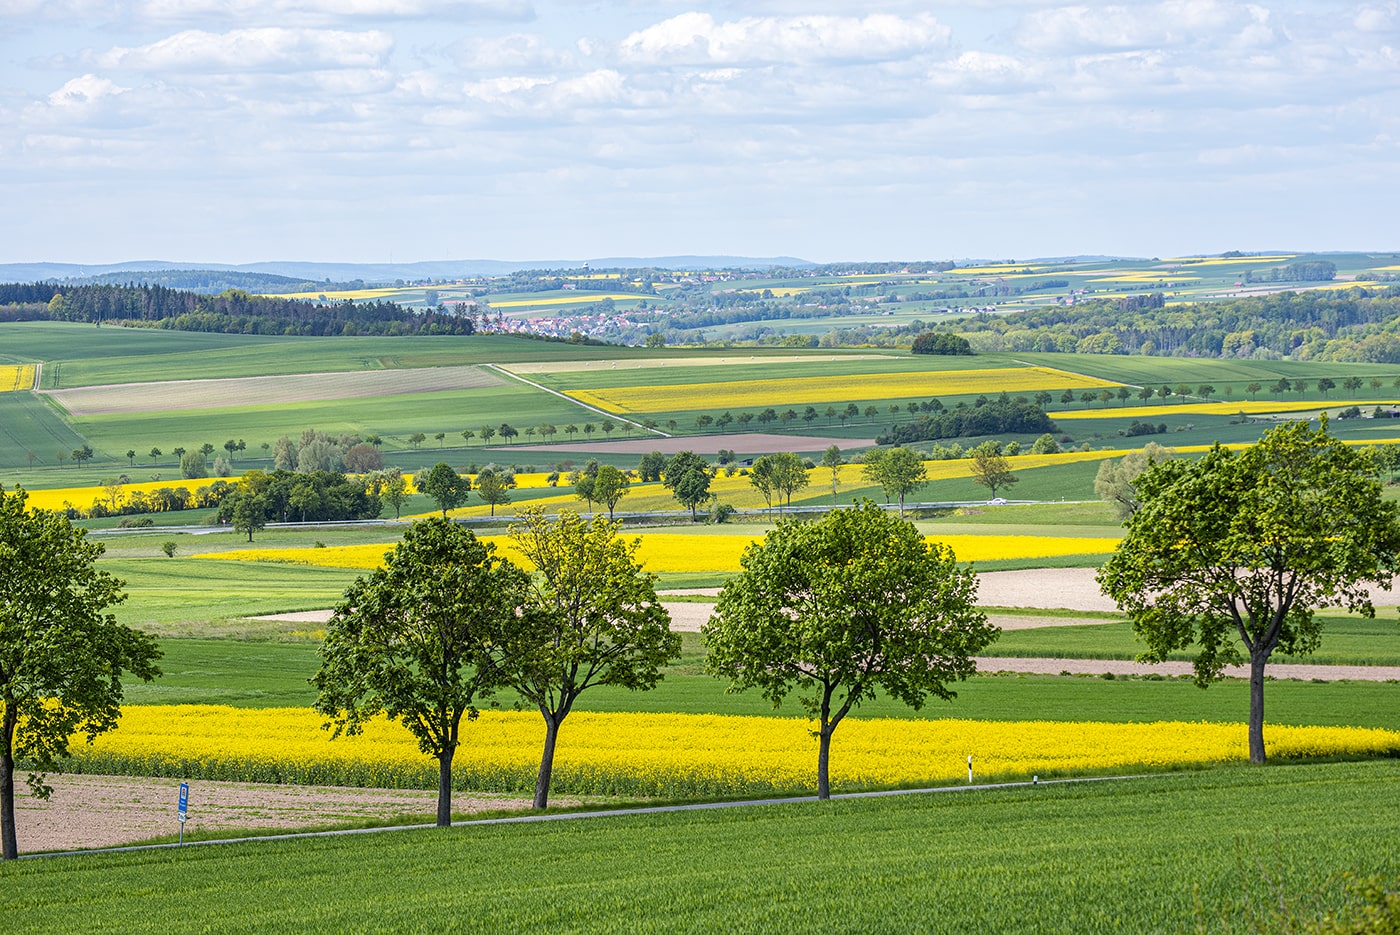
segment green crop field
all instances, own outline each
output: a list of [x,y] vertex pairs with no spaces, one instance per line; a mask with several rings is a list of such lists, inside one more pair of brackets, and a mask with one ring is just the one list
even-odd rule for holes
[[[988,655],[1014,657],[1046,657],[1088,659],[1133,659],[1146,648],[1134,638],[1131,624],[1125,623],[1044,628],[1004,632],[998,642],[987,650]],[[1299,657],[1276,652],[1270,661],[1277,663],[1308,663],[1326,665],[1400,666],[1400,623],[1393,608],[1380,608],[1376,618],[1319,616],[1325,623],[1323,648],[1311,656]],[[1175,652],[1169,658],[1183,660],[1194,658],[1190,652]]]
[[248,931],[517,931],[992,932],[1251,931],[1275,912],[1315,919],[1322,912],[1355,907],[1342,875],[1400,874],[1400,763],[1375,762],[1220,769],[1123,781],[615,817],[227,845],[117,855],[48,858],[0,867],[6,925],[15,932]]
[[[1247,680],[1229,679],[1203,691],[1186,678],[1115,678],[987,674],[957,685],[958,698],[950,703],[933,700],[918,712],[887,698],[873,698],[850,716],[857,718],[959,718],[1006,721],[1078,721],[1139,722],[1168,720],[1237,723],[1244,721],[1249,705]],[[315,625],[281,624],[279,636],[300,640],[293,643],[228,639],[161,639],[163,678],[149,684],[129,680],[124,690],[129,704],[221,704],[255,708],[311,704],[316,694],[308,682],[320,663],[313,631],[290,629]],[[699,634],[684,634],[683,657],[666,669],[663,681],[649,693],[602,687],[583,693],[576,707],[582,711],[799,716],[801,709],[795,701],[776,710],[754,692],[729,694],[724,683],[703,673],[704,646]],[[1318,682],[1283,679],[1270,682],[1267,698],[1270,724],[1397,728],[1400,723],[1400,703],[1394,683],[1351,681]],[[504,692],[494,702],[508,708],[518,699]],[[464,743],[470,744],[470,726],[464,728]]]

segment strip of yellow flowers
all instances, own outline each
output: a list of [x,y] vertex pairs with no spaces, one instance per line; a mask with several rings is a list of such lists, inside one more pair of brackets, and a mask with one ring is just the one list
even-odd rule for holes
[[7,392],[25,391],[33,389],[36,375],[36,367],[32,364],[24,364],[22,365],[0,365],[0,393]]
[[705,409],[783,407],[798,404],[926,398],[990,392],[1019,392],[1046,389],[1118,387],[1118,383],[1046,367],[1010,367],[1001,369],[935,371],[719,382],[696,384],[630,386],[568,391],[568,395],[586,404],[615,413],[677,411],[677,400],[701,400]]
[[[748,545],[761,539],[761,534],[725,535],[670,533],[642,533],[638,559],[649,572],[738,572],[740,556]],[[1112,552],[1119,540],[1110,538],[997,535],[952,535],[929,537],[950,546],[960,561],[1039,558]],[[379,567],[393,544],[369,544],[318,548],[242,549],[194,554],[193,558],[243,561],[262,561],[369,570]],[[529,567],[508,536],[482,536],[483,541],[495,543],[501,555]]]
[[[321,716],[305,708],[246,709],[218,706],[127,706],[116,731],[100,736],[93,746],[75,743],[75,769],[90,772],[291,783],[435,789],[438,768],[403,727],[378,718],[359,736],[330,740]],[[833,741],[832,784],[845,788],[956,781],[966,777],[968,755],[979,777],[999,778],[1245,760],[1248,756],[1246,725],[1206,723],[1003,722],[953,719],[917,720],[875,718],[844,721]],[[672,714],[575,712],[560,732],[553,779],[559,792],[667,796],[805,790],[814,783],[816,746],[805,718]],[[506,791],[532,788],[545,727],[535,712],[487,711],[464,729],[454,764],[455,785],[463,790]],[[1269,726],[1267,734],[1269,757],[1400,755],[1400,732],[1362,728]]]

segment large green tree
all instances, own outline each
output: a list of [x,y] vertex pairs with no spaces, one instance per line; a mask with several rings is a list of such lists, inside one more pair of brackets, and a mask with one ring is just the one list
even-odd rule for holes
[[126,672],[148,681],[161,674],[156,664],[161,655],[154,641],[143,632],[118,624],[108,608],[124,599],[122,581],[95,567],[104,547],[86,539],[86,530],[76,528],[60,513],[26,510],[26,494],[21,488],[7,494],[0,486],[0,565],[5,577],[4,595],[0,600],[0,852],[5,860],[17,858],[14,781],[16,760],[27,762],[36,770],[27,777],[32,791],[41,798],[50,795],[43,774],[69,755],[69,745],[74,735],[85,735],[88,741],[117,725],[123,693],[122,678]]
[[428,472],[422,483],[422,492],[435,502],[442,512],[442,518],[446,517],[448,510],[454,509],[467,502],[472,486],[470,478],[460,475],[449,465],[444,462],[438,462]]
[[1140,502],[1136,484],[1138,479],[1151,464],[1175,457],[1176,451],[1153,442],[1148,442],[1143,448],[1132,451],[1119,460],[1106,460],[1100,463],[1094,483],[1095,490],[1101,499],[1112,504],[1119,520],[1125,520],[1139,508]]
[[708,498],[712,475],[710,466],[702,457],[688,450],[679,452],[668,459],[663,475],[663,485],[672,491],[675,498],[681,505],[690,509],[693,522],[696,518],[696,507]]
[[1266,666],[1275,649],[1293,655],[1311,654],[1320,644],[1323,623],[1313,615],[1318,606],[1342,606],[1370,617],[1375,614],[1366,583],[1388,588],[1400,565],[1400,507],[1384,499],[1370,459],[1327,434],[1326,422],[1316,431],[1306,422],[1295,422],[1270,430],[1254,445],[1237,453],[1218,444],[1200,460],[1170,460],[1152,465],[1135,481],[1140,505],[1128,519],[1126,536],[1097,577],[1103,589],[1132,620],[1136,634],[1146,643],[1143,661],[1163,661],[1173,650],[1192,649],[1197,683],[1203,687],[1222,677],[1225,667],[1248,660],[1250,676],[1249,760],[1264,763],[1264,694]]
[[634,690],[650,690],[661,680],[661,668],[680,654],[680,636],[669,631],[669,616],[655,593],[656,576],[643,571],[635,556],[640,540],[623,540],[616,524],[600,516],[588,521],[571,512],[549,521],[538,508],[529,508],[510,530],[514,545],[533,567],[526,611],[510,619],[493,647],[493,661],[501,680],[540,711],[547,727],[534,796],[535,808],[547,808],[558,731],[582,692],[597,685],[611,685]]
[[497,506],[505,505],[511,502],[510,490],[516,486],[515,474],[508,470],[499,471],[487,466],[478,473],[476,481],[477,492],[484,502],[490,506],[492,517]]
[[989,488],[992,498],[996,497],[998,488],[1006,488],[1020,481],[1014,473],[1007,458],[1003,455],[999,444],[995,441],[988,441],[973,449],[970,467],[974,481]]
[[329,719],[334,735],[359,733],[367,721],[381,711],[410,729],[423,752],[439,760],[437,824],[443,827],[451,822],[451,780],[453,759],[461,743],[461,718],[474,719],[476,697],[490,690],[491,667],[486,664],[486,646],[523,605],[527,578],[520,569],[496,556],[493,544],[480,542],[471,531],[438,516],[413,524],[379,570],[352,583],[328,624],[321,665],[313,680],[318,692],[315,708]]
[[592,498],[606,505],[608,509],[609,520],[613,519],[616,504],[629,492],[630,479],[626,473],[612,465],[601,465],[593,482]]
[[975,674],[974,656],[1000,633],[975,606],[976,578],[971,569],[959,566],[949,547],[925,542],[915,527],[867,500],[854,507],[833,511],[815,523],[784,518],[761,542],[748,546],[741,559],[741,571],[723,587],[710,620],[702,629],[708,649],[707,668],[737,689],[756,688],[776,706],[794,689],[808,715],[818,722],[818,796],[824,799],[830,795],[828,772],[831,737],[845,715],[879,691],[919,710],[930,695],[947,700],[956,696],[947,684]]
[[911,449],[901,446],[888,449],[873,449],[866,456],[863,472],[865,477],[882,487],[888,504],[891,497],[897,497],[902,517],[906,495],[925,486],[928,482],[926,470],[919,454]]

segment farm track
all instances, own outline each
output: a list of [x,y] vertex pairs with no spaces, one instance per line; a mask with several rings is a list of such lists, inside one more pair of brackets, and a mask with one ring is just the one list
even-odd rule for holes
[[[73,842],[72,838],[57,834],[44,847],[21,846],[21,859],[29,859],[159,850],[227,844],[278,841],[433,829],[431,822],[371,828],[300,832],[252,837],[234,837],[196,842],[124,846],[98,846]],[[453,822],[453,828],[623,817],[817,802],[817,796],[796,796],[792,797],[616,808],[596,811],[555,811],[496,818],[467,819]],[[1149,777],[1136,775],[1082,777],[1052,780],[957,785],[832,794],[833,800],[983,791],[1045,785],[1128,781]],[[85,777],[95,780],[112,780],[119,784],[142,781],[159,787],[164,799],[156,808],[159,816],[151,815],[152,826],[141,836],[147,837],[170,832],[170,792],[177,782],[169,779],[133,780],[123,777]],[[313,805],[317,795],[364,794],[370,796],[378,794],[398,795],[402,790],[346,789],[327,787],[299,787]],[[254,784],[204,783],[199,788],[220,785],[244,786],[251,795],[265,797],[283,787]],[[469,799],[470,803],[486,802],[488,808],[510,807],[505,799]],[[436,792],[414,792],[415,797],[434,804]],[[303,821],[325,820],[326,815],[314,812],[303,815]],[[557,797],[555,807],[570,807],[574,802]],[[468,802],[468,797],[454,795],[454,811],[470,811],[457,807],[459,799]],[[92,848],[67,852],[52,852],[63,848]]]
[[389,396],[498,387],[505,381],[477,365],[454,367],[440,367],[211,379],[201,379],[108,385],[41,391],[76,416],[147,413]]
[[535,389],[555,396],[581,408],[609,419],[613,419],[635,427],[658,437],[671,438],[669,434],[657,429],[648,428],[633,420],[584,403],[566,394],[537,383],[496,364],[486,364],[482,366],[508,379],[523,383]]

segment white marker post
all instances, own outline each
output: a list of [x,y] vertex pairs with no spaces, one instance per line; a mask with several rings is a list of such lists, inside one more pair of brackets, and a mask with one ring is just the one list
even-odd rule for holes
[[182,782],[179,788],[178,811],[177,817],[180,824],[179,840],[179,844],[183,845],[183,835],[185,824],[187,820],[187,812],[189,788],[188,783]]
[[973,784],[973,765],[972,761],[973,759],[971,755],[967,756],[968,774],[968,783]]

